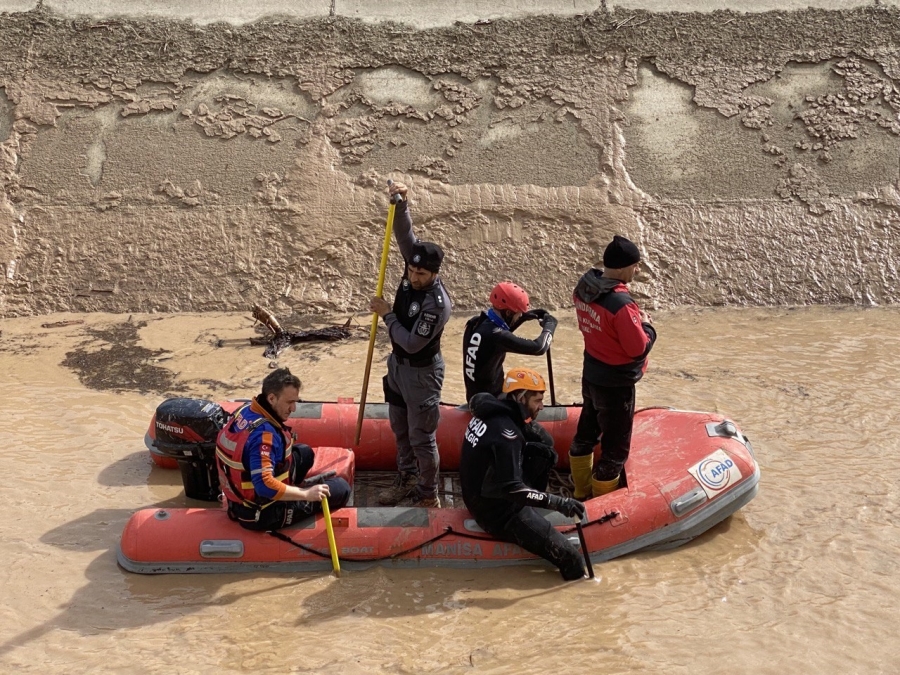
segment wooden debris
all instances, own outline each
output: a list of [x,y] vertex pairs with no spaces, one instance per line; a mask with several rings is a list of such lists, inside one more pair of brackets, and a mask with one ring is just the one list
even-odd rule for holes
[[264,338],[250,338],[250,345],[266,346],[263,356],[269,359],[274,359],[286,348],[292,345],[304,342],[321,341],[335,341],[348,338],[352,335],[351,328],[351,318],[348,318],[344,325],[333,325],[322,328],[297,331],[287,331],[283,329],[278,321],[272,313],[259,305],[254,305],[252,311],[253,320],[261,323],[271,331],[272,335]]
[[258,305],[254,305],[252,309],[252,315],[255,321],[261,323],[271,330],[276,336],[281,334],[283,331],[279,323],[272,313]]
[[57,328],[83,324],[85,322],[82,320],[66,320],[62,321],[41,324],[41,328]]

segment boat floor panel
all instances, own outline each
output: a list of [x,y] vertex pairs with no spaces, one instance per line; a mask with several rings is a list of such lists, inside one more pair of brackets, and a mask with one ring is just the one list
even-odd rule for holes
[[[391,487],[397,475],[396,471],[357,471],[354,480],[353,494],[349,505],[359,508],[378,507],[378,496],[381,491]],[[458,472],[442,472],[439,476],[439,495],[443,508],[464,508],[462,497],[462,490]],[[564,496],[571,496],[573,489],[570,472],[562,470],[553,470],[550,475],[549,492]],[[411,505],[412,499],[403,501],[399,505]]]

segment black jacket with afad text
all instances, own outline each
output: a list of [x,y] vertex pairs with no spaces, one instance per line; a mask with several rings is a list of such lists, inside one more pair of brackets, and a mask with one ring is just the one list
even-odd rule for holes
[[502,528],[511,517],[527,506],[546,508],[550,496],[527,485],[523,476],[523,450],[529,434],[521,405],[514,400],[500,400],[489,394],[482,393],[474,396],[469,403],[473,416],[466,430],[461,452],[460,478],[464,503],[479,524],[489,531],[496,528]]
[[508,329],[497,324],[483,311],[479,316],[473,317],[466,324],[463,339],[463,367],[467,401],[478,393],[489,393],[498,397],[502,389],[504,360],[507,353],[531,355],[543,355],[550,349],[553,333],[557,324],[556,319],[548,315],[544,321],[540,335],[533,340],[517,336],[513,332],[518,326]]

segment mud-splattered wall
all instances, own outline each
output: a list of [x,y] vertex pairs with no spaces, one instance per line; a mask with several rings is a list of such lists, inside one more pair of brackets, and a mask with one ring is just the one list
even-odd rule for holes
[[[570,17],[541,17],[419,30],[398,23],[368,24],[343,18],[201,26],[178,21],[65,18],[41,10],[0,16],[0,315],[64,310],[158,311],[242,309],[257,301],[284,313],[364,309],[372,291],[386,206],[383,190],[387,177],[410,182],[418,233],[441,243],[447,251],[444,275],[458,309],[480,306],[493,282],[505,277],[525,284],[540,305],[566,305],[574,282],[615,232],[640,242],[648,268],[635,290],[659,307],[676,304],[889,303],[900,299],[895,260],[900,241],[900,11],[874,7],[840,11],[663,14],[620,9]],[[400,276],[399,255],[394,254],[391,276]]]

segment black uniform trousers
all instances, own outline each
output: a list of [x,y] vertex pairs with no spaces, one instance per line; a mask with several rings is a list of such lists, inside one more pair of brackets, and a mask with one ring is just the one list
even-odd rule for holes
[[[240,504],[229,502],[229,517],[237,521],[246,529],[261,531],[275,530],[290,525],[323,510],[321,502],[303,501],[277,501],[258,511]],[[291,485],[299,486],[313,465],[315,458],[312,448],[304,444],[296,444],[291,451],[293,460],[289,480]],[[330,494],[328,499],[330,510],[338,510],[347,504],[351,494],[351,487],[343,478],[335,477],[323,481],[329,486]]]
[[629,455],[635,406],[635,385],[604,387],[595,385],[582,380],[583,406],[570,450],[571,456],[583,456],[591,454],[599,439],[601,452],[599,458],[594,467],[594,476],[599,480],[611,480],[619,475]]

